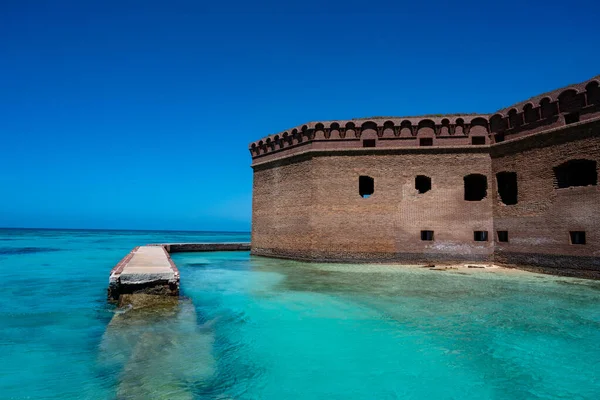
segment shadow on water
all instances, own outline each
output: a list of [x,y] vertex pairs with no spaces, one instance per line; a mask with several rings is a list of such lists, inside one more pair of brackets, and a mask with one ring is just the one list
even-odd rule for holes
[[0,254],[5,255],[18,255],[31,254],[47,252],[54,252],[62,250],[57,248],[35,247],[0,247]]
[[186,299],[163,298],[159,304],[154,303],[150,308],[145,306],[146,299],[134,299],[133,303],[116,311],[103,336],[100,348],[99,363],[102,369],[118,371],[116,395],[116,399],[139,399],[143,398],[162,399],[193,399],[193,387],[209,379],[213,376],[215,362],[212,353],[214,339],[210,324],[198,325],[196,312],[192,302]]

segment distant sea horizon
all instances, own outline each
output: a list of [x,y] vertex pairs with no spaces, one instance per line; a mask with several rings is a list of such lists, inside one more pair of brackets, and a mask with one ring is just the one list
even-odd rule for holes
[[251,230],[224,230],[186,229],[150,229],[128,228],[75,228],[45,227],[16,227],[0,226],[0,230],[34,230],[57,231],[88,231],[111,232],[121,232],[125,231],[138,232],[177,232],[200,233],[221,233],[244,234],[249,234]]

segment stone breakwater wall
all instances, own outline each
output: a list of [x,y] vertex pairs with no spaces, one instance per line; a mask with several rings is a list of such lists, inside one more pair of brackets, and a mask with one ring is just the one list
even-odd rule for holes
[[166,244],[164,245],[168,252],[172,253],[179,252],[202,252],[225,251],[250,251],[251,248],[250,243],[175,243],[173,244]]
[[252,254],[312,261],[433,263],[456,262],[488,262],[551,273],[600,279],[600,187],[598,181],[600,162],[600,76],[585,82],[547,93],[492,114],[361,119],[348,121],[315,122],[264,138],[250,145],[253,171]]
[[148,303],[148,299],[155,297],[157,303],[162,302],[157,298],[173,296],[180,296],[180,276],[179,271],[170,256],[169,252],[195,252],[218,251],[250,251],[250,243],[178,243],[176,244],[154,244],[136,247],[117,263],[110,273],[108,291],[108,297],[109,301],[117,303],[122,307],[124,299],[130,302],[136,300],[129,296],[123,295],[144,295],[144,302]]

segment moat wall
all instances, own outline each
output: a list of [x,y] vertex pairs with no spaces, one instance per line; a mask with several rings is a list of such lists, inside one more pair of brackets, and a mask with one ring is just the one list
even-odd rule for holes
[[[555,167],[572,160],[594,161],[596,177],[600,163],[600,93],[597,79],[547,94],[493,115],[384,119],[348,122],[314,123],[251,144],[254,171],[252,254],[317,261],[430,263],[489,262],[550,273],[600,278],[600,190],[597,184],[559,188]],[[465,177],[474,174],[485,177],[488,191],[480,201],[465,200]],[[508,172],[516,177],[516,204],[505,204],[500,195],[496,173]],[[359,194],[359,180],[362,175],[374,180],[374,194],[365,198]],[[430,178],[431,188],[421,194],[417,189],[415,178],[420,175]],[[585,244],[573,243],[572,232],[585,232]],[[487,240],[477,241],[475,231],[487,232]],[[433,231],[433,240],[425,240],[421,231]],[[500,240],[498,230],[506,236]]]

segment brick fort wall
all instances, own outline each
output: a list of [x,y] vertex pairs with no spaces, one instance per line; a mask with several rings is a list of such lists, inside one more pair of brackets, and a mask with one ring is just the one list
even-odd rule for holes
[[[600,278],[600,188],[596,183],[560,188],[554,168],[573,160],[595,161],[596,175],[600,166],[600,76],[588,81],[544,94],[493,114],[373,119],[311,123],[263,139],[250,145],[254,170],[252,228],[252,254],[317,261],[370,262],[396,261],[405,263],[488,262],[551,273]],[[505,204],[499,193],[497,173],[513,173],[516,177],[516,204]],[[473,175],[485,179],[485,196],[476,200],[465,200],[465,178]],[[374,191],[370,196],[361,196],[359,186],[360,176],[373,179]],[[428,190],[418,190],[416,176],[426,176],[431,181]],[[585,232],[585,243],[573,243],[572,232]],[[432,231],[432,237],[423,236],[422,231]],[[485,232],[485,238],[475,232]]]

